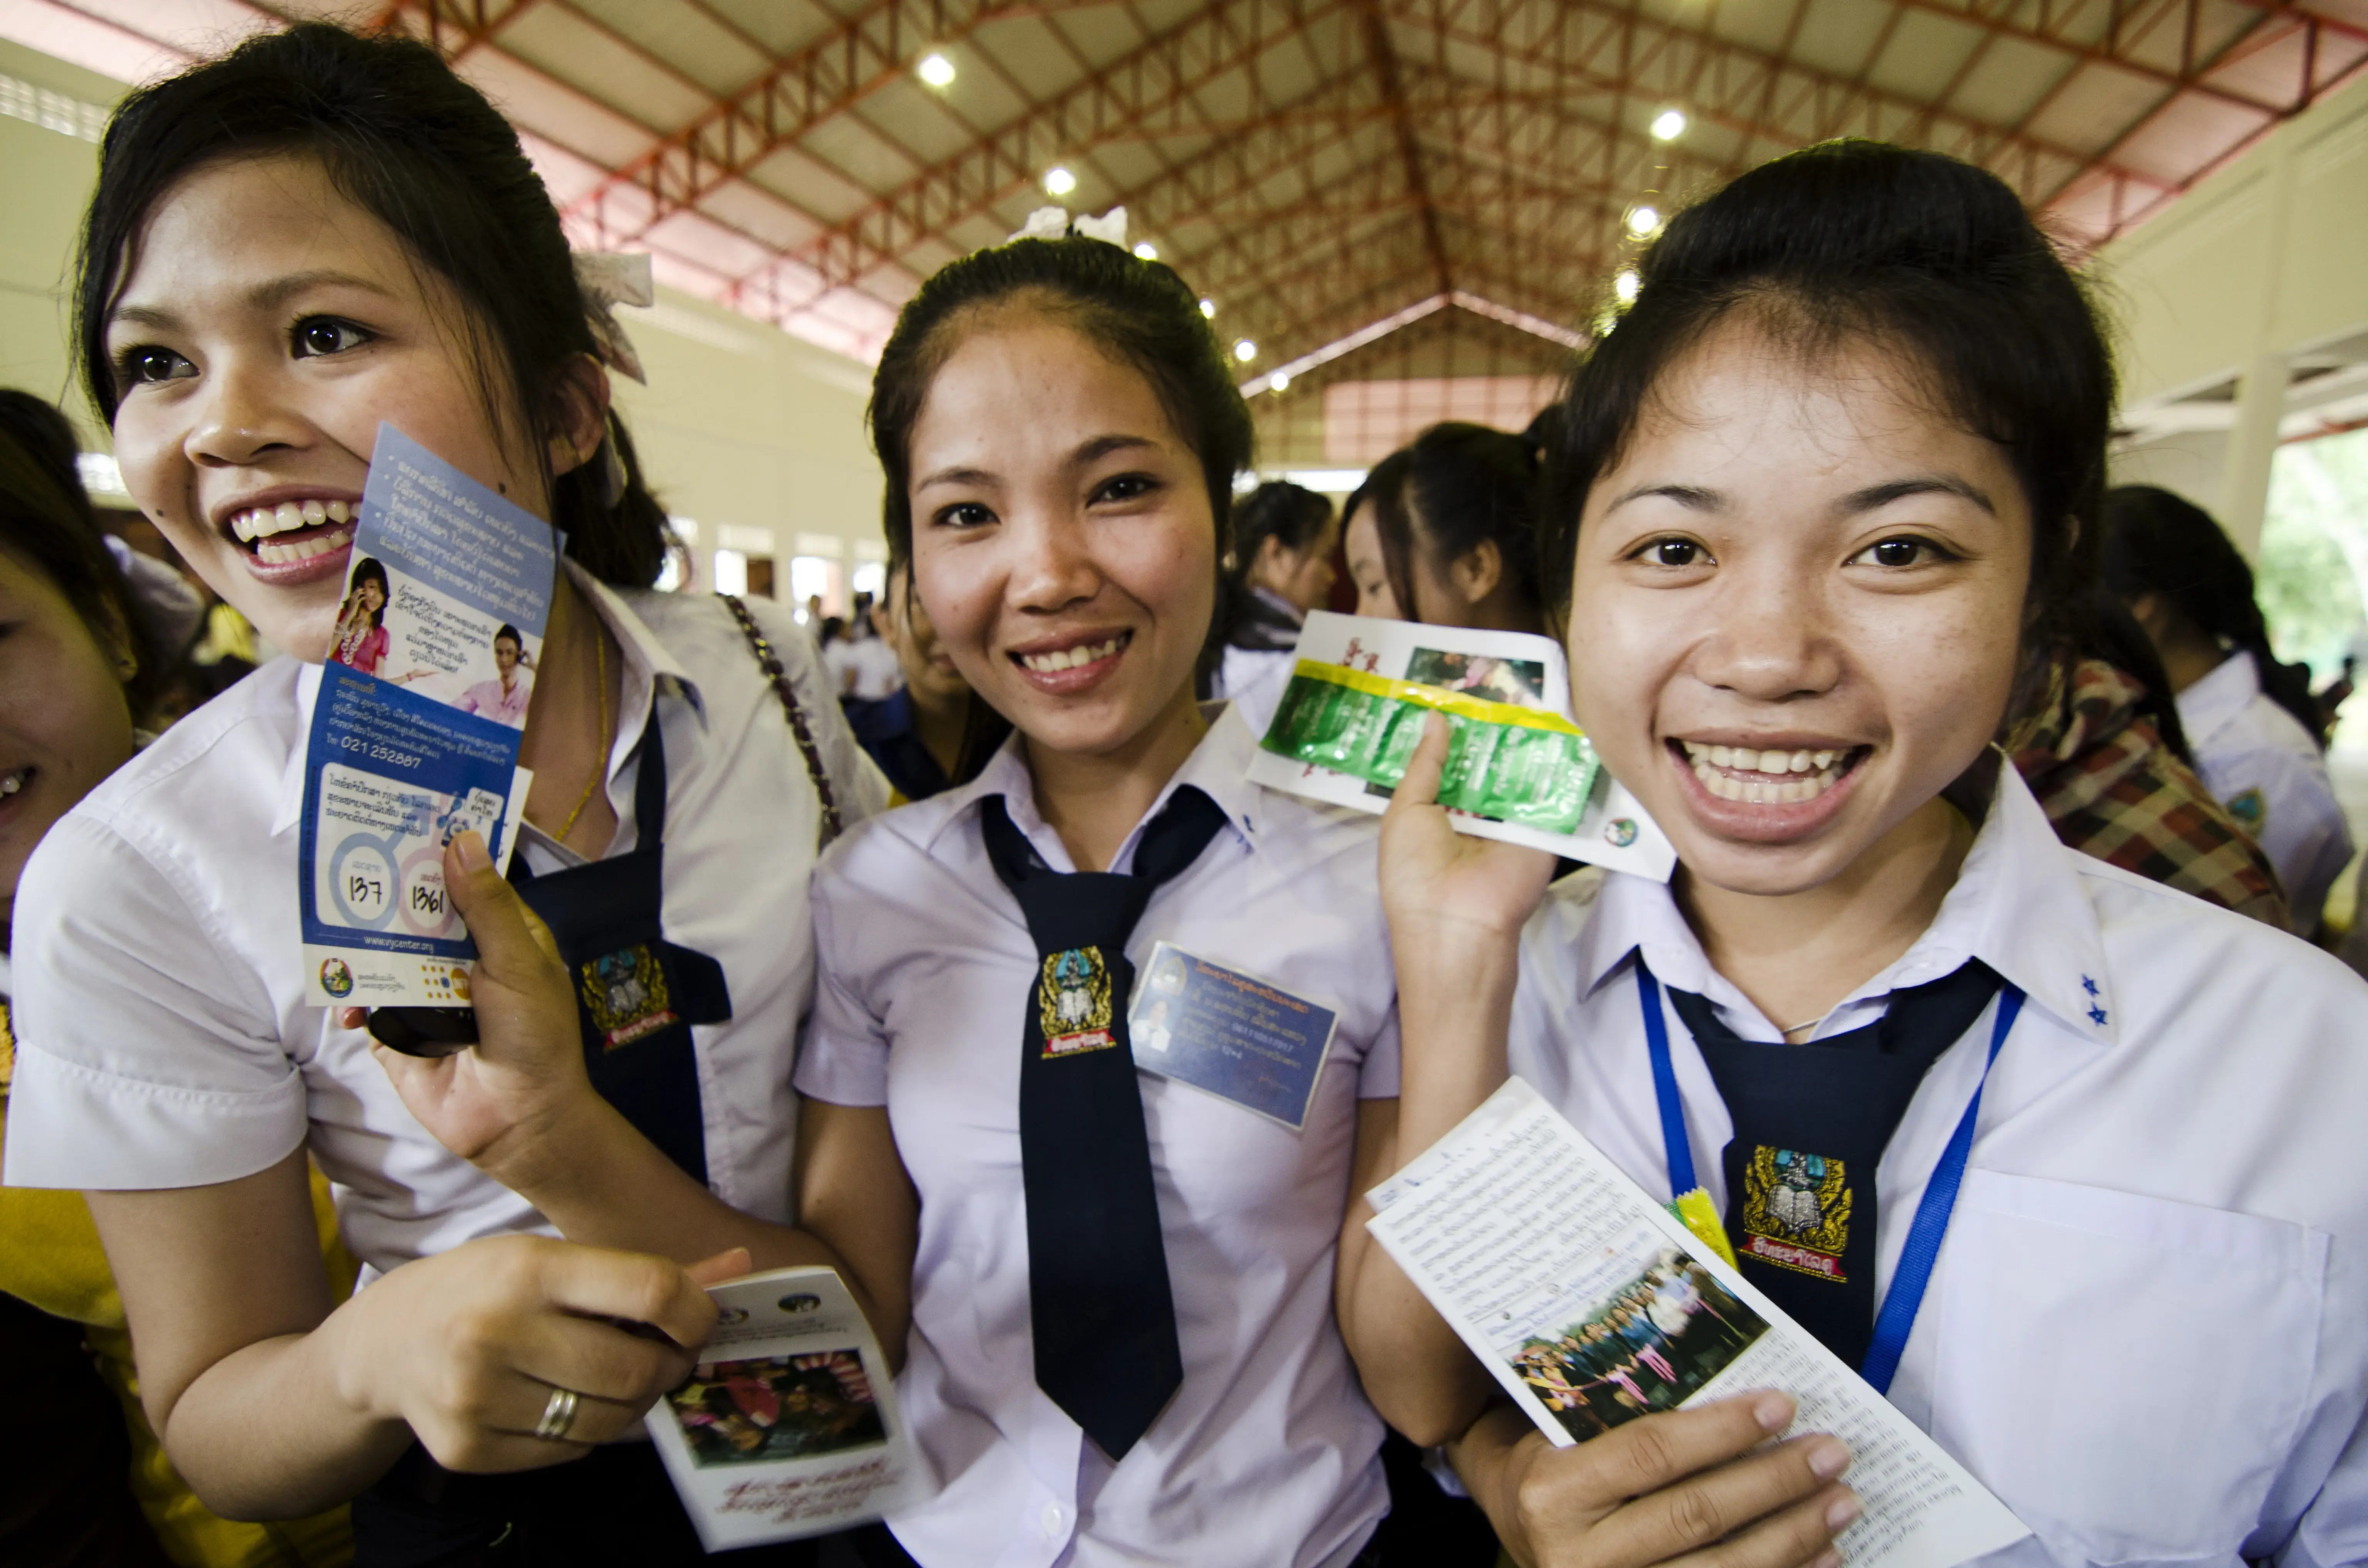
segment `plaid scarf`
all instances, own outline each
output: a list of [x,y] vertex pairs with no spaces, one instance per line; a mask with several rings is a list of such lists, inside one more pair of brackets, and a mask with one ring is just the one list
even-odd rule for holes
[[2057,667],[2044,702],[2009,731],[2005,746],[2064,843],[2104,861],[2284,929],[2292,929],[2287,906],[2271,863],[2189,767],[2171,751],[2135,706],[2146,689],[2123,671],[2101,660],[2083,659],[2067,671]]

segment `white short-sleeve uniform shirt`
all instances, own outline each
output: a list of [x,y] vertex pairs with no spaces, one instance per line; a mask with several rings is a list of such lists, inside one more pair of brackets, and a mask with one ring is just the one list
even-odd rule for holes
[[[1141,972],[1159,940],[1337,1011],[1338,1023],[1302,1132],[1191,1086],[1143,1074],[1140,1082],[1184,1367],[1180,1392],[1114,1468],[1035,1384],[1019,1119],[1022,1026],[1039,960],[1019,908],[990,866],[979,826],[979,801],[996,794],[1047,866],[1066,872],[1074,862],[1038,813],[1017,736],[973,783],[885,814],[832,848],[816,875],[814,914],[821,977],[796,1080],[803,1095],[838,1105],[884,1106],[921,1203],[908,1362],[898,1384],[907,1415],[943,1486],[935,1501],[891,1522],[897,1538],[928,1568],[1113,1568],[1119,1564],[1312,1568],[1352,1560],[1388,1504],[1376,1455],[1383,1427],[1366,1402],[1333,1319],[1334,1256],[1348,1196],[1359,1100],[1398,1094],[1395,974],[1376,892],[1377,820],[1261,790],[1244,778],[1253,740],[1231,711],[1221,716],[1144,820],[1186,783],[1206,790],[1228,820],[1198,860],[1155,892],[1125,950]],[[1130,869],[1140,824],[1111,868]]]
[[[6,1158],[8,1185],[136,1190],[210,1184],[254,1174],[306,1142],[335,1187],[344,1236],[356,1256],[379,1272],[488,1234],[551,1229],[526,1202],[445,1150],[406,1110],[359,1032],[306,1002],[298,926],[299,833],[306,732],[320,670],[283,657],[185,719],[84,800],[47,835],[22,878],[15,924],[19,1050]],[[693,1028],[711,1186],[727,1203],[772,1221],[790,1217],[794,1040],[814,985],[807,882],[815,858],[820,803],[775,695],[726,608],[713,597],[610,591],[569,564],[567,568],[623,650],[622,703],[606,789],[620,818],[612,854],[635,846],[634,791],[644,721],[655,703],[668,766],[663,924],[667,939],[713,956],[723,967],[733,1018]],[[759,599],[750,606],[791,676],[845,816],[856,820],[885,806],[886,787],[848,733],[813,649],[787,615]],[[571,854],[529,832],[518,849],[539,871],[575,861]]]
[[2252,655],[2240,650],[2176,697],[2176,705],[2201,777],[2214,794],[2257,842],[2276,869],[2298,928],[2306,934],[2317,928],[2332,883],[2351,858],[2353,846],[2320,748],[2301,723],[2263,692]]
[[1265,650],[1228,646],[1223,653],[1214,694],[1239,708],[1254,738],[1262,736],[1271,722],[1296,663],[1296,653],[1291,650]]
[[[2274,1562],[2298,1568],[2368,1562],[2368,1165],[2359,1124],[2368,1099],[2368,983],[2301,940],[2062,846],[2021,779],[2009,767],[1958,881],[1926,934],[1820,1025],[1821,1037],[1871,1021],[1894,990],[1936,979],[1977,957],[2029,995],[1987,1082],[1964,1185],[1889,1397],[2012,1508],[2035,1536],[1987,1561],[2020,1568]],[[1525,932],[1509,1062],[1655,1197],[1669,1193],[1632,955],[1640,949],[1661,983],[1705,995],[1743,1039],[1781,1044],[1781,1031],[1710,965],[1667,887],[1626,875],[1578,875],[1559,884]],[[1921,1194],[1980,1077],[1994,1018],[1987,1011],[1930,1069],[1879,1165],[1878,1291],[1886,1291]],[[1670,1009],[1668,1028],[1697,1174],[1724,1210],[1723,1151],[1733,1124],[1690,1032]]]

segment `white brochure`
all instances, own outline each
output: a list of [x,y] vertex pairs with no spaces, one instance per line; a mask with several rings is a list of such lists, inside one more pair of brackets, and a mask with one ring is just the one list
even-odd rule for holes
[[1837,1542],[1850,1568],[1947,1568],[2005,1547],[2031,1533],[2011,1512],[1938,1445],[1625,1176],[1521,1078],[1512,1078],[1452,1131],[1368,1195],[1377,1212],[1368,1230],[1552,1443],[1565,1448],[1639,1415],[1761,1388],[1783,1390],[1799,1402],[1793,1431],[1832,1433],[1849,1445],[1854,1460],[1845,1477],[1865,1509]]

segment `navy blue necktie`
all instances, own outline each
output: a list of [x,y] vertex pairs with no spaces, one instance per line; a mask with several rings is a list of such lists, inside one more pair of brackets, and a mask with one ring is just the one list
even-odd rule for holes
[[981,802],[984,843],[997,874],[1018,901],[1040,955],[1023,1020],[1019,1123],[1030,1258],[1030,1309],[1037,1383],[1113,1461],[1123,1458],[1181,1385],[1181,1358],[1140,1092],[1125,1022],[1134,972],[1123,949],[1156,888],[1193,863],[1226,819],[1207,794],[1187,785],[1143,831],[1132,874],[1056,872],[1047,868],[1010,821],[1000,795]]
[[1801,1045],[1743,1041],[1719,1019],[1708,998],[1670,987],[1669,1000],[1693,1035],[1736,1128],[1723,1156],[1728,1196],[1725,1226],[1742,1273],[1851,1367],[1864,1362],[1876,1315],[1877,1165],[1929,1069],[1976,1020],[2000,989],[2000,976],[1976,959],[1945,977],[1894,993],[1884,1016],[1871,1024]]

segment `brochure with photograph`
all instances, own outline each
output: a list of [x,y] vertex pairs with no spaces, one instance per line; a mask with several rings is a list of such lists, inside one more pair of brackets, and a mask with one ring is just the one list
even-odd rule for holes
[[719,1327],[689,1380],[654,1407],[645,1425],[709,1552],[797,1539],[874,1520],[925,1498],[928,1480],[898,1412],[892,1377],[869,1325],[837,1273],[829,1267],[797,1267],[752,1276],[710,1288],[720,1312]]
[[332,643],[320,677],[308,738],[300,861],[302,943],[309,999],[319,1006],[465,1006],[473,946],[443,886],[443,850],[461,831],[482,833],[497,865],[506,865],[529,782],[516,762],[555,579],[559,538],[552,527],[445,462],[388,424],[377,435]]
[[1451,727],[1440,796],[1457,829],[1666,881],[1675,867],[1675,849],[1634,796],[1603,770],[1589,740],[1573,721],[1563,648],[1542,636],[1315,612],[1307,616],[1296,648],[1296,664],[1247,774],[1265,786],[1379,813],[1403,776],[1430,711],[1441,712]]
[[1368,1195],[1377,1212],[1368,1230],[1550,1441],[1566,1448],[1640,1415],[1758,1388],[1779,1388],[1799,1402],[1794,1431],[1831,1433],[1846,1441],[1855,1457],[1846,1478],[1865,1509],[1837,1543],[1851,1568],[1947,1568],[2007,1546],[2031,1533],[1958,1462],[1624,1175],[1521,1078],[1512,1078],[1451,1133]]

